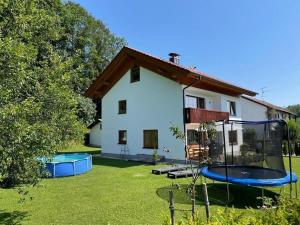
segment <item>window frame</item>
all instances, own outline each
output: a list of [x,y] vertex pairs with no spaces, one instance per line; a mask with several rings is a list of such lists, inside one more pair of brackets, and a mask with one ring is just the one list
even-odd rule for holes
[[[197,145],[204,146],[205,144],[205,140],[207,133],[207,131],[203,130],[197,131],[199,130],[191,129],[187,129],[187,145]],[[192,132],[192,136],[191,134]]]
[[[118,114],[127,114],[127,101],[125,100],[119,100],[118,103]],[[122,103],[125,103],[125,109],[122,110]]]
[[[196,107],[199,109],[206,109],[206,98],[197,96],[190,95],[186,95],[186,97],[193,98],[197,99],[196,100]],[[204,101],[203,102],[203,106],[202,104],[203,107],[200,107],[201,103],[200,105],[200,100]]]
[[[237,116],[237,112],[236,103],[237,102],[229,100],[227,101],[228,105],[228,111],[230,116]],[[231,103],[232,105],[233,103],[233,108],[231,106],[232,106]],[[233,111],[232,113],[232,108],[233,110]]]
[[[158,130],[156,129],[150,129],[146,130],[143,130],[143,148],[146,149],[158,149],[158,143],[159,145],[158,138]],[[156,138],[156,140],[152,140],[149,142],[154,142],[154,145],[150,145],[152,146],[146,144],[145,140],[147,139],[145,139],[146,135],[145,136],[146,132],[154,132],[155,136],[151,138],[154,138],[152,139]]]
[[[125,145],[127,144],[127,130],[119,130],[118,133],[118,144]],[[125,140],[121,140],[124,139],[124,138],[125,137],[125,139]],[[126,135],[124,136],[124,133]]]
[[[228,132],[228,136],[229,144],[232,145],[238,145],[238,134],[237,130],[229,130]],[[235,135],[234,137],[230,136],[232,135],[235,134]],[[234,141],[231,140],[234,139]]]
[[132,83],[139,82],[140,80],[140,67],[135,65],[135,66],[130,69],[130,83]]

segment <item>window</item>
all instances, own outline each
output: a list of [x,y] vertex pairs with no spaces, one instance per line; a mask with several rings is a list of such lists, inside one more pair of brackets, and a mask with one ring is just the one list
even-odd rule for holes
[[135,66],[131,69],[130,73],[131,77],[130,75],[130,81],[131,83],[140,81],[140,67],[136,66]]
[[199,145],[199,144],[203,146],[204,146],[205,143],[206,133],[205,131],[189,130],[187,130],[187,144],[190,145]]
[[231,117],[232,116],[236,116],[236,103],[233,101],[227,101],[227,105],[228,111]]
[[120,100],[119,103],[119,114],[126,114],[126,108],[127,110],[126,104],[126,100]]
[[186,96],[186,107],[189,108],[198,108],[205,109],[205,99],[200,97],[188,96]]
[[144,141],[144,148],[157,149],[158,147],[158,130],[145,130],[143,131]]
[[119,130],[119,133],[118,144],[127,144],[127,131],[125,130]]
[[237,145],[238,143],[237,130],[230,130],[229,132],[228,130],[229,138],[229,143],[232,145]]

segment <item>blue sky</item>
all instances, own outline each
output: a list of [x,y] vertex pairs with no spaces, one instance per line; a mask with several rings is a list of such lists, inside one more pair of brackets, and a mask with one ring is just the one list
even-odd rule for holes
[[177,52],[181,54],[181,64],[188,66],[195,66],[201,71],[257,92],[261,92],[260,88],[265,87],[265,100],[281,106],[300,103],[300,0],[209,0],[190,0],[186,1],[174,0],[74,0],[85,8],[95,17],[103,21],[114,34],[125,38],[129,46],[162,58],[168,58],[168,52]]

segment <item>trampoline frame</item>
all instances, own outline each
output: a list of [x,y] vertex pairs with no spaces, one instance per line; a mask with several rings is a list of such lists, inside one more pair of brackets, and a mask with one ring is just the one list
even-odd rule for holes
[[[208,172],[208,167],[204,167],[200,169],[200,174],[204,176],[214,180],[226,182],[227,190],[227,201],[230,202],[230,194],[229,185],[230,183],[239,185],[243,185],[257,187],[261,187],[262,191],[262,197],[264,194],[264,187],[271,187],[278,186],[282,187],[289,184],[290,198],[292,198],[292,183],[295,183],[295,193],[297,199],[297,176],[292,173],[291,151],[290,142],[290,133],[287,122],[284,120],[278,120],[256,121],[247,121],[227,120],[222,121],[216,121],[218,122],[222,122],[223,137],[224,162],[225,172],[225,176],[220,177],[208,176],[204,175],[208,173],[203,173],[203,171]],[[228,177],[228,166],[234,166],[233,161],[233,157],[232,157],[232,164],[228,164],[226,144],[225,131],[225,124],[229,124],[231,121],[231,131],[233,128],[233,123],[244,124],[264,124],[264,132],[266,132],[266,125],[269,123],[280,123],[286,128],[287,134],[287,139],[289,163],[289,171],[286,176],[287,177],[282,178],[281,182],[276,183],[275,185],[271,185],[270,183],[266,182],[265,184],[257,182],[250,182],[246,184],[242,182],[238,182],[234,177]],[[231,154],[233,155],[233,145],[232,143]],[[239,178],[240,181],[245,178]],[[260,180],[266,180],[265,178]],[[276,180],[274,179],[268,179],[271,180]],[[254,179],[251,180],[254,181]]]

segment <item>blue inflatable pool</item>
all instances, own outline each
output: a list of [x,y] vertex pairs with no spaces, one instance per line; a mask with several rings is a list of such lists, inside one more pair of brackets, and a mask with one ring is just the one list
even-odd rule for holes
[[47,170],[51,173],[51,177],[58,177],[73,176],[85,173],[88,171],[92,169],[92,156],[88,154],[82,153],[76,153],[74,154],[60,154],[55,156],[50,162],[46,162],[46,166]]

